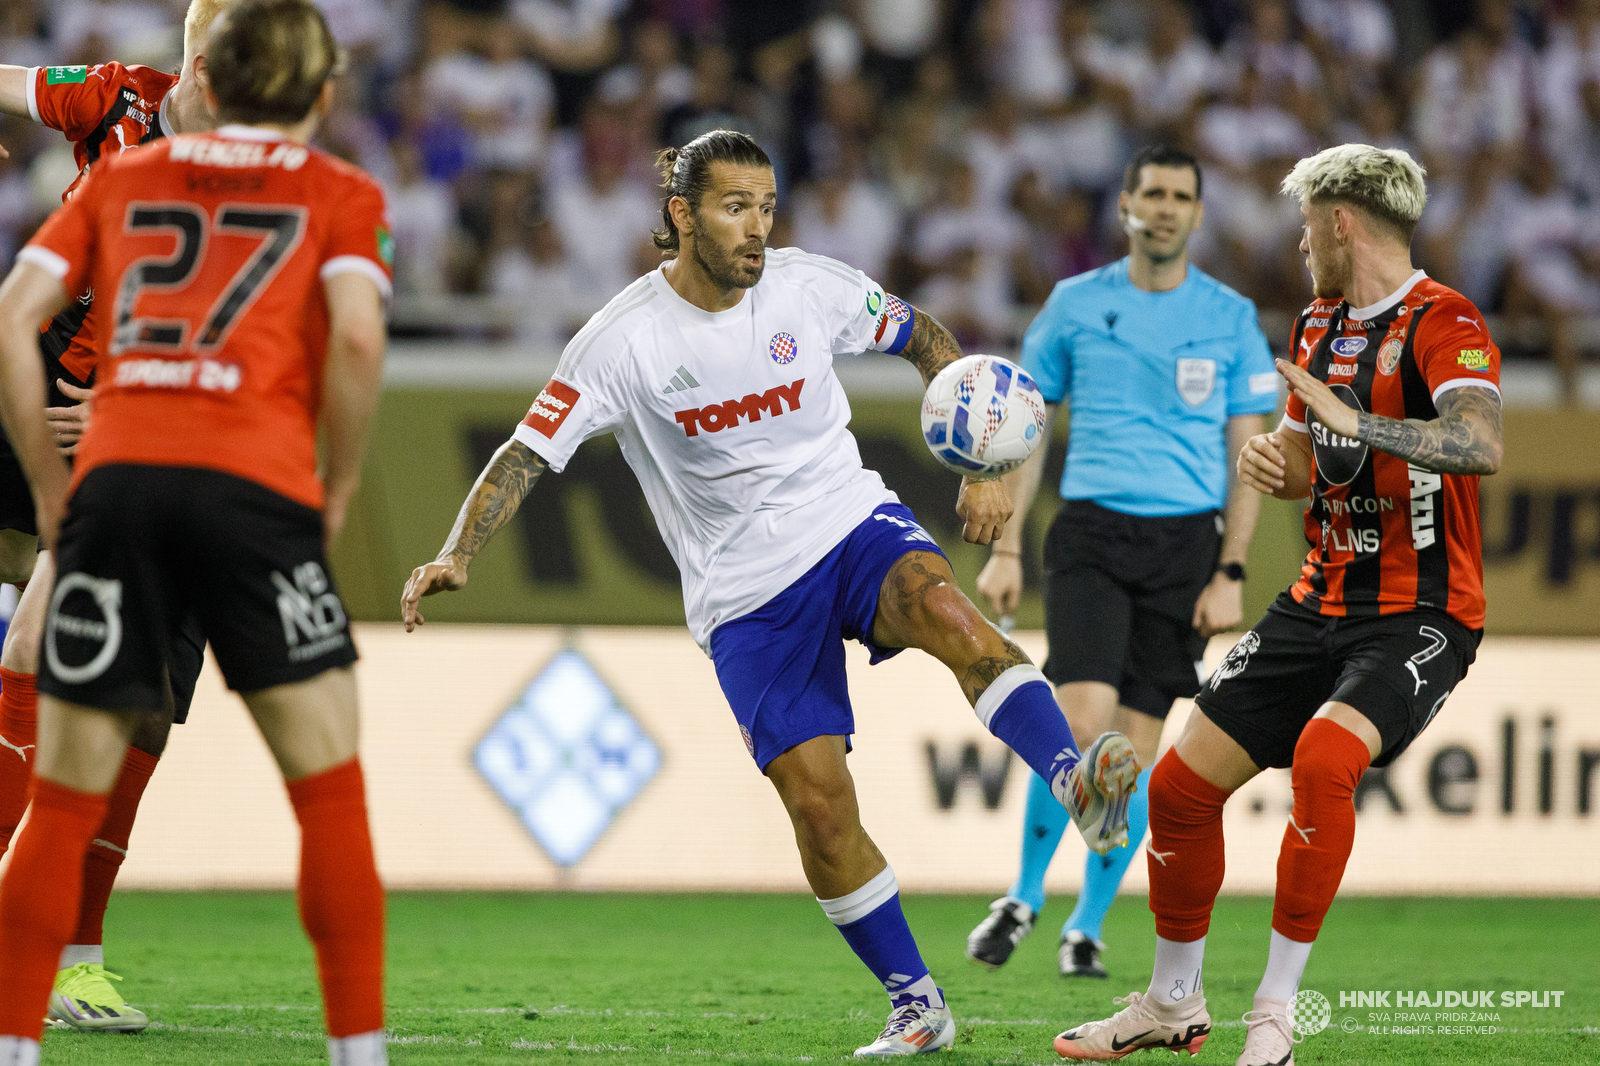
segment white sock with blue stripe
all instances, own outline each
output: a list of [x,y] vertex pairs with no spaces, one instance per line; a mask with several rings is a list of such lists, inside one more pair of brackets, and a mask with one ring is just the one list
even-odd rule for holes
[[974,712],[987,730],[1010,746],[1050,787],[1051,792],[1059,801],[1065,794],[1065,777],[1079,761],[1080,753],[1064,715],[1055,699],[1053,688],[1038,667],[1022,664],[1007,669],[982,693],[974,706]]

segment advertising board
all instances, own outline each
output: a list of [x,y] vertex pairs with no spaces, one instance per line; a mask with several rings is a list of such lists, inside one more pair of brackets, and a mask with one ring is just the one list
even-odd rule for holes
[[[380,866],[390,887],[546,889],[805,890],[790,825],[772,788],[754,768],[708,662],[683,630],[429,625],[411,635],[392,625],[359,626],[364,761]],[[1416,745],[1391,768],[1362,782],[1356,846],[1343,882],[1347,892],[1476,894],[1600,892],[1600,716],[1595,715],[1592,680],[1600,670],[1600,642],[1490,638],[1469,675]],[[1002,892],[1016,871],[1027,770],[982,729],[943,667],[918,651],[873,668],[852,644],[850,678],[858,731],[850,761],[864,817],[908,891]],[[242,707],[208,665],[188,725],[178,728],[146,795],[120,884],[125,887],[291,886],[299,837],[271,760]],[[1227,892],[1269,892],[1290,803],[1287,772],[1270,770],[1233,797],[1226,812]],[[1072,891],[1081,875],[1083,846],[1070,832],[1048,880],[1052,891]],[[1041,657],[1042,633],[1024,632],[1019,643]],[[1129,890],[1145,886],[1144,862],[1133,863]],[[1214,664],[1232,643],[1219,637],[1209,649]],[[1187,712],[1180,706],[1168,724],[1169,743]]]

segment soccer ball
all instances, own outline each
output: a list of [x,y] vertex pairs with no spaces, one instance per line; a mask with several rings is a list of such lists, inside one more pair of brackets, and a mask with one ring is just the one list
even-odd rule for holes
[[1019,367],[1003,359],[984,355],[969,355],[944,368],[927,388],[920,416],[924,438],[934,457],[947,468],[975,480],[995,479],[1021,466],[1044,439],[1047,415],[1045,402],[1035,381]]

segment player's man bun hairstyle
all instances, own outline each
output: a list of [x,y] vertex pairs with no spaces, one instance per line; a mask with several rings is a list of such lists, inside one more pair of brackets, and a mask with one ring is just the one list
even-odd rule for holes
[[328,79],[342,71],[343,56],[320,10],[309,0],[239,0],[230,4],[213,25],[202,54],[207,57],[210,84],[218,102],[219,116],[224,122],[292,124],[306,118]]
[[696,212],[708,187],[711,164],[720,163],[771,168],[773,164],[763,149],[748,135],[734,130],[718,129],[702,134],[680,148],[667,148],[658,154],[656,163],[662,178],[661,187],[667,191],[662,204],[663,229],[653,233],[655,246],[671,257],[680,250],[680,234],[671,216],[670,203],[674,197],[684,197],[692,212]]
[[1405,244],[1409,245],[1426,203],[1425,169],[1405,151],[1352,143],[1336,146],[1300,160],[1282,181],[1281,192],[1308,204],[1339,202],[1353,206],[1390,227]]

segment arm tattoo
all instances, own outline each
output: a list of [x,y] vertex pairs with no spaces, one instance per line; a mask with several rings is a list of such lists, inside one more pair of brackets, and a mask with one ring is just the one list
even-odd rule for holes
[[1500,398],[1488,389],[1467,386],[1453,389],[1441,395],[1436,403],[1440,418],[1426,423],[1412,423],[1365,413],[1359,415],[1357,437],[1374,448],[1403,459],[1421,468],[1438,473],[1477,475],[1493,474],[1498,470],[1503,450],[1503,436]]
[[497,531],[512,518],[529,490],[548,464],[524,444],[513,438],[499,449],[479,477],[462,508],[437,560],[442,562],[448,560],[466,566]]
[[919,309],[913,308],[914,318],[912,336],[900,353],[900,357],[915,365],[921,373],[925,384],[930,383],[941,369],[962,357],[961,348],[951,333],[931,315]]

